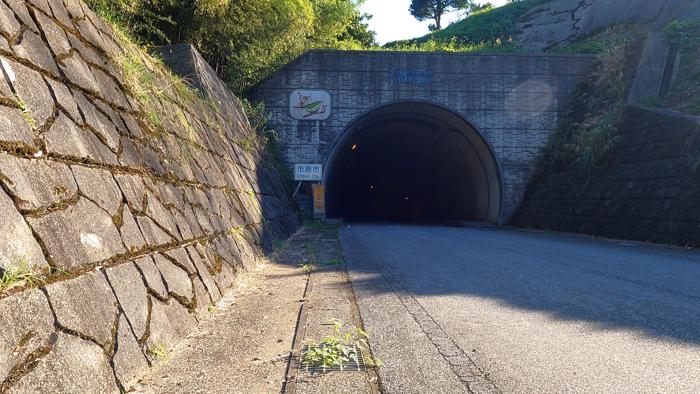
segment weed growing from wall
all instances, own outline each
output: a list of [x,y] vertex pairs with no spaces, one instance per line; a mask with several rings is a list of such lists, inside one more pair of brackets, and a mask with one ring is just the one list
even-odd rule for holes
[[2,271],[2,275],[0,277],[0,292],[2,292],[18,286],[25,286],[31,288],[39,287],[45,284],[45,281],[39,276],[32,272],[29,262],[23,259],[16,264],[7,267]]
[[617,26],[574,44],[562,52],[575,51],[593,52],[598,56],[594,70],[586,81],[578,87],[572,107],[561,123],[559,129],[546,148],[538,165],[538,174],[541,176],[547,173],[566,170],[577,170],[591,173],[605,166],[617,146],[619,139],[617,125],[622,113],[627,92],[634,77],[645,35],[642,31],[632,26]]

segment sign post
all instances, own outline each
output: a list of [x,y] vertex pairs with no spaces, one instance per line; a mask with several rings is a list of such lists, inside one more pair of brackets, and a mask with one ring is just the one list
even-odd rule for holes
[[316,164],[308,163],[309,164],[299,163],[294,165],[294,180],[299,182],[298,190],[303,181],[316,182],[311,185],[312,189],[313,203],[313,211],[315,219],[325,219],[325,190],[324,186],[321,182],[323,181],[323,171],[322,164]]
[[313,200],[313,204],[314,218],[317,219],[321,219],[321,220],[325,218],[325,189],[323,184],[313,184],[312,187]]
[[294,171],[294,179],[297,181],[311,181],[322,182],[323,178],[322,164],[295,164]]

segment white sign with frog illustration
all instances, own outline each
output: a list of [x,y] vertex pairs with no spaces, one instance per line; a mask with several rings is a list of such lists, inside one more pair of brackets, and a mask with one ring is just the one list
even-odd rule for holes
[[331,98],[330,93],[324,90],[296,90],[291,93],[290,100],[290,113],[293,118],[299,120],[325,120],[329,118],[331,106]]

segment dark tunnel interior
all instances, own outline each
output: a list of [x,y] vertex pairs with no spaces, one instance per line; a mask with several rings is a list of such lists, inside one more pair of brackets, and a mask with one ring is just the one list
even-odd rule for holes
[[371,112],[352,124],[337,144],[329,159],[325,181],[327,217],[355,221],[432,222],[448,221],[486,221],[497,222],[500,205],[500,180],[496,162],[486,142],[466,121],[444,108],[422,103],[401,103],[386,106]]

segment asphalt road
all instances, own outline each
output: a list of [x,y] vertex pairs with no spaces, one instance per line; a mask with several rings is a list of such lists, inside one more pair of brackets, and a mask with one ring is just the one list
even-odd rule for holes
[[674,250],[631,243],[495,229],[488,229],[352,224],[341,229],[341,240],[363,321],[370,332],[372,350],[384,364],[379,373],[386,393],[500,392],[507,393],[700,393],[700,252]]

